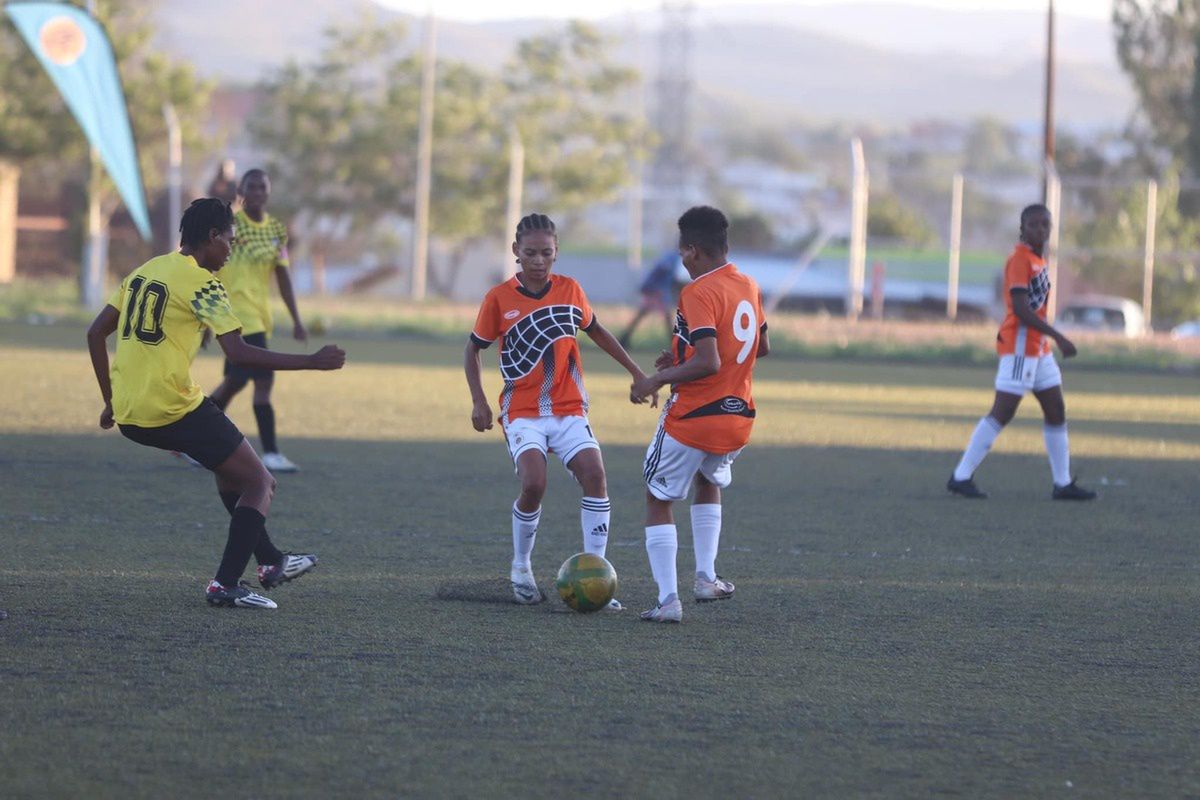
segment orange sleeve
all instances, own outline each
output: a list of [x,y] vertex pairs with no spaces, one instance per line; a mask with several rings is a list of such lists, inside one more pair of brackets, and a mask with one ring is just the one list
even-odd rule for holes
[[1004,281],[1006,292],[1010,292],[1014,289],[1028,289],[1033,275],[1032,262],[1023,252],[1017,252],[1010,257],[1005,267]]
[[475,324],[470,337],[478,346],[487,349],[501,334],[499,307],[492,292],[489,292],[485,297],[480,307]]
[[582,319],[580,325],[581,330],[587,331],[591,329],[596,320],[594,312],[584,291],[580,285],[576,284],[575,299],[575,304],[582,310]]
[[697,289],[681,292],[680,299],[680,309],[687,324],[690,338],[693,345],[698,338],[717,335],[717,307],[716,298],[709,293]]

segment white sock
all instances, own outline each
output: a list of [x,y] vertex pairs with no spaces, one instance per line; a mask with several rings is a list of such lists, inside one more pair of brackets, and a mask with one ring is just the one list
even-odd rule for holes
[[580,509],[580,516],[583,539],[584,552],[605,556],[608,540],[611,504],[608,498],[585,497],[581,498]]
[[1056,486],[1065,486],[1071,482],[1069,447],[1067,427],[1065,423],[1059,426],[1043,425],[1044,441],[1050,464],[1053,481]]
[[658,586],[658,603],[663,603],[672,595],[677,593],[676,557],[677,553],[677,531],[674,523],[646,527],[646,549],[649,559],[653,576]]
[[534,545],[541,511],[541,507],[532,512],[523,512],[514,504],[512,511],[513,556],[512,567],[517,568],[531,569],[531,555]]
[[953,474],[954,480],[966,480],[970,478],[984,459],[1003,427],[998,421],[988,415],[980,420],[973,432],[967,447]]
[[702,574],[710,581],[715,579],[715,561],[717,554],[721,529],[722,509],[721,504],[692,504],[691,511],[692,531],[697,574]]

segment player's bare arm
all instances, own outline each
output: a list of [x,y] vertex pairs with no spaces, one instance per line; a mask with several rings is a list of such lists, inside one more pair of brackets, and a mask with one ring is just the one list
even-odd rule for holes
[[217,337],[217,340],[229,361],[242,366],[275,370],[319,370],[324,371],[341,369],[345,362],[345,351],[333,344],[327,345],[312,354],[286,354],[260,348],[249,344],[242,338],[240,330],[235,330]]
[[631,387],[631,394],[644,398],[666,385],[685,383],[702,379],[718,372],[721,366],[721,360],[715,337],[704,337],[695,342],[693,356],[679,365],[660,370],[654,374],[634,383]]
[[97,316],[87,331],[87,341],[94,371],[105,405],[100,415],[99,424],[102,429],[109,429],[113,427],[113,412],[111,402],[112,394],[107,338],[115,332],[118,326],[119,316],[118,310],[112,306],[106,305]]
[[1017,287],[1011,290],[1013,314],[1019,319],[1021,323],[1054,339],[1066,359],[1077,355],[1077,348],[1069,339],[1056,329],[1038,316],[1036,312],[1030,306],[1028,289]]
[[471,417],[473,428],[480,433],[493,428],[493,414],[482,386],[481,348],[473,341],[468,341],[464,354],[464,369],[468,385],[472,396],[473,406]]
[[[615,337],[597,321],[586,332],[595,344],[627,370],[635,383],[646,378],[645,374]],[[630,400],[637,405],[645,402],[645,396],[638,396],[631,393]],[[651,407],[658,407],[658,393],[654,392],[651,397]]]
[[285,304],[290,314],[294,324],[293,329],[293,336],[297,341],[307,341],[307,331],[301,320],[295,298],[295,294],[290,277],[290,272],[287,267],[280,265],[275,267],[275,272],[281,298]]

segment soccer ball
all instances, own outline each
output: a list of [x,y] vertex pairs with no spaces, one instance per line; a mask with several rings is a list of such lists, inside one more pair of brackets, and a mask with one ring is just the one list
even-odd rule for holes
[[599,555],[587,553],[579,553],[566,560],[559,569],[556,580],[556,587],[561,598],[570,608],[583,613],[591,613],[602,609],[607,606],[617,592],[618,580],[615,570],[607,560]]

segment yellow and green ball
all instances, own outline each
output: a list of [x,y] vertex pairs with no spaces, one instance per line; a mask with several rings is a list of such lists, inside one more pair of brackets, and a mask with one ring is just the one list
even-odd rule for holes
[[590,613],[603,609],[612,599],[617,591],[618,581],[615,570],[607,560],[599,555],[587,553],[579,553],[566,560],[558,572],[556,584],[560,597],[571,608],[582,613]]

